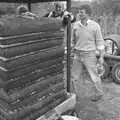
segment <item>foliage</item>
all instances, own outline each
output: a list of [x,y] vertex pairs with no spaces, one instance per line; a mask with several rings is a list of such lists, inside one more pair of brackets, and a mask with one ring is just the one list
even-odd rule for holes
[[113,15],[115,15],[120,14],[120,0],[99,0],[99,2],[95,1],[92,3],[93,9],[94,14],[97,14],[99,16],[104,14],[108,14],[113,13]]
[[0,16],[8,14],[14,14],[15,13],[17,4],[13,3],[8,3],[10,4],[6,3],[0,3]]
[[114,7],[113,12],[114,17],[115,16],[120,15],[120,4],[116,4]]

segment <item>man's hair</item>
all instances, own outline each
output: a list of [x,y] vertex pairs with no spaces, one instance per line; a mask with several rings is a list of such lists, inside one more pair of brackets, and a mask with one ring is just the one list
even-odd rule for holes
[[54,4],[54,8],[61,7],[62,7],[60,3],[56,2]]
[[92,7],[88,4],[83,4],[85,5],[81,5],[79,8],[79,10],[85,10],[86,14],[88,14],[90,17],[92,13]]
[[25,5],[21,5],[17,7],[17,14],[22,15],[20,14],[24,13],[28,11],[28,7]]

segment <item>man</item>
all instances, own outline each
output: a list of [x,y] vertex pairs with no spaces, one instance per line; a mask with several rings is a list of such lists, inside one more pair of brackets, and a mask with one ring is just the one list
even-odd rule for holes
[[79,92],[79,85],[81,80],[85,81],[84,80],[83,75],[82,75],[84,68],[87,70],[87,74],[88,73],[95,88],[95,95],[91,97],[91,100],[96,101],[100,99],[102,97],[103,93],[102,87],[101,84],[101,80],[98,74],[97,69],[97,63],[96,52],[99,52],[99,58],[100,64],[103,64],[104,46],[104,41],[102,36],[101,31],[99,24],[94,21],[90,19],[91,13],[91,7],[88,5],[82,5],[79,10],[79,20],[74,24],[73,29],[73,47],[75,51],[75,55],[74,58],[72,71],[73,79],[73,83],[75,91],[78,97],[80,97]]
[[65,8],[63,11],[62,5],[58,2],[54,4],[54,10],[50,12],[43,16],[46,17],[51,17],[59,19],[61,19],[63,24],[63,27],[65,30],[64,44],[65,48],[65,54],[67,52],[66,41],[67,35],[67,31],[66,27],[68,23],[68,18],[71,17],[71,23],[75,22],[76,18],[72,15],[73,14],[67,11],[65,11]]
[[59,18],[63,17],[64,13],[64,10],[63,12],[61,4],[57,3],[55,3],[54,6],[54,10],[46,14],[44,17],[52,17]]
[[71,22],[73,22],[77,19],[71,14],[73,13],[70,13],[64,9],[63,9],[61,4],[59,3],[55,3],[54,6],[54,10],[44,15],[44,17],[54,17],[52,18],[62,19],[63,21],[64,28],[66,26],[68,21],[68,17],[71,17]]
[[29,12],[28,7],[25,5],[21,5],[17,7],[17,11],[16,12],[17,16],[21,16],[25,18],[34,19],[34,18],[38,18],[40,17],[35,14],[31,12]]

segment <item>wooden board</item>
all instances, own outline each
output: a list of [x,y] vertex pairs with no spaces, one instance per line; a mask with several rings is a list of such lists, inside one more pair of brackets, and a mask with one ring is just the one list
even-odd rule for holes
[[38,19],[31,19],[19,16],[15,17],[17,16],[10,17],[12,16],[8,17],[5,17],[0,19],[0,25],[1,23],[0,32],[0,36],[3,37],[10,36],[21,35],[29,33],[36,33],[41,32],[52,31],[56,31],[61,29],[62,27],[62,20],[53,18],[48,17],[50,18],[43,17]]
[[4,83],[10,83],[8,82],[4,82],[12,79],[15,79],[25,76],[30,73],[33,72],[34,72],[39,69],[42,69],[40,70],[47,68],[49,68],[51,65],[62,64],[63,58],[64,57],[58,57],[57,59],[45,60],[47,61],[40,62],[38,61],[31,64],[22,66],[14,70],[10,70],[12,71],[4,69],[1,67],[0,68],[0,77],[3,82],[2,81],[2,85]]
[[19,56],[11,58],[7,59],[9,58],[0,57],[0,66],[6,69],[12,69],[12,70],[17,68],[18,67],[28,64],[30,64],[34,62],[39,60],[41,62],[47,59],[55,58],[56,56],[56,58],[64,55],[64,50],[63,46],[61,47],[62,46],[59,46],[51,48],[38,51],[32,52],[28,54],[26,54]]
[[18,56],[24,54],[25,54],[36,51],[49,48],[56,46],[59,46],[63,44],[63,37],[59,37],[55,38],[49,38],[45,39],[42,41],[43,40],[39,40],[28,42],[20,43],[8,45],[0,45],[0,56],[3,57],[8,58]]
[[53,31],[43,32],[34,33],[19,35],[15,36],[3,37],[0,38],[0,45],[7,45],[21,43],[33,41],[41,40],[41,41],[45,40],[49,38],[53,38],[62,37],[64,36],[64,31],[62,30],[58,30],[56,31],[57,30]]

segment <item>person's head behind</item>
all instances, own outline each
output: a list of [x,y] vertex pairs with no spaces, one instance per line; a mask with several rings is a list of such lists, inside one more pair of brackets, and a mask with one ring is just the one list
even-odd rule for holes
[[28,12],[28,7],[25,5],[21,5],[17,7],[17,13],[18,15],[22,15],[24,13]]
[[79,8],[79,16],[81,20],[84,19],[86,19],[91,16],[92,12],[92,9],[90,5],[86,4],[85,5],[81,5]]

